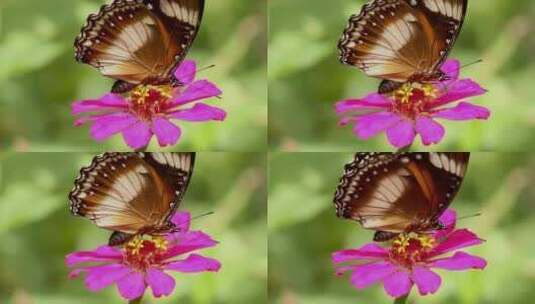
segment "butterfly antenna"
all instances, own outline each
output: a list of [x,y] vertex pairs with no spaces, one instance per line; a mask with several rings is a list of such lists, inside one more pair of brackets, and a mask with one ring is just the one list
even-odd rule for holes
[[463,65],[458,69],[460,70],[465,68],[476,64],[484,62],[483,61],[483,59],[479,59],[477,60]]
[[211,211],[209,212],[208,212],[195,216],[190,219],[190,221],[202,218],[203,217],[215,214],[215,212]]
[[477,213],[476,213],[468,215],[462,216],[457,218],[457,220],[465,219],[475,217],[481,216],[482,214],[483,213],[479,212]]
[[210,66],[203,67],[197,70],[197,72],[199,72],[211,69],[217,66],[214,64],[212,65],[208,65]]

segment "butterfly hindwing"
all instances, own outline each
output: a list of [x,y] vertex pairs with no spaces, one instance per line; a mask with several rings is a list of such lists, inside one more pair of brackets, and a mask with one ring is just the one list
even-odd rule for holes
[[[119,233],[133,235],[158,231],[168,226],[168,222],[178,206],[187,188],[193,170],[194,158],[194,153],[106,153],[100,156],[95,157],[91,165],[81,170],[80,176],[76,179],[74,188],[69,195],[71,212],[77,215],[85,217],[91,220],[98,226]],[[169,163],[161,160],[170,159]]]
[[115,0],[112,4],[103,6],[98,14],[89,15],[87,23],[75,41],[76,60],[89,64],[98,69],[104,75],[120,81],[115,87],[126,88],[122,83],[139,84],[157,84],[168,83],[175,66],[182,61],[196,36],[201,22],[204,5],[204,0]]
[[459,33],[466,13],[467,0],[375,0],[364,6],[360,14],[352,16],[339,42],[340,58],[341,62],[358,67],[370,76],[397,82],[418,81],[431,81],[439,73],[438,68],[447,56]]
[[344,174],[337,189],[334,201],[338,217],[356,220],[365,228],[384,232],[397,233],[408,231],[422,231],[435,229],[438,218],[452,201],[459,188],[465,173],[468,160],[468,153],[356,153],[354,161],[346,166]]

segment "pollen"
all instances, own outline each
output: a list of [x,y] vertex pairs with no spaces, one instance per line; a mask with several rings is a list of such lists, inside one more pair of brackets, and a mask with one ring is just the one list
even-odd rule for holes
[[403,265],[409,268],[413,265],[425,259],[429,253],[436,245],[436,241],[433,236],[426,234],[408,233],[403,233],[393,240],[391,249],[390,250],[390,258]]
[[137,236],[124,246],[123,253],[126,262],[130,265],[140,270],[145,270],[151,266],[158,264],[163,260],[164,256],[168,249],[168,241],[164,238],[160,236],[157,236],[145,238],[140,236]]
[[155,86],[153,85],[139,85],[130,92],[128,94],[127,98],[130,104],[130,111],[132,112],[141,119],[145,121],[150,121],[158,114],[164,111],[169,102],[172,97],[173,88],[168,85]]
[[426,105],[437,97],[438,91],[433,84],[409,83],[404,84],[399,88],[392,92],[390,96],[394,101],[392,107],[393,111],[407,118],[412,120],[426,113]]

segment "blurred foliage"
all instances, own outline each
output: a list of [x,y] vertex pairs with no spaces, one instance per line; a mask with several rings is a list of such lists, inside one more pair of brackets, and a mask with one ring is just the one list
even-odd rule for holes
[[[88,15],[98,11],[99,6],[112,1],[68,0],[1,0],[0,5],[0,148],[22,151],[90,151],[129,150],[119,135],[100,145],[90,138],[88,127],[73,128],[74,119],[70,114],[70,104],[76,100],[98,98],[110,90],[113,81],[103,77],[89,65],[78,64],[74,59],[73,43]],[[227,0],[223,1],[207,1],[205,16],[199,35],[187,57],[197,60],[200,68],[213,64],[217,67],[200,72],[200,77],[207,78],[218,84],[224,92],[222,100],[213,99],[213,103],[225,109],[229,114],[226,121],[200,124],[180,122],[180,126],[184,129],[183,137],[175,149],[190,150],[261,151],[266,145],[267,112],[266,79],[266,4],[264,0],[256,1]],[[154,139],[150,149],[159,149]],[[235,134],[241,134],[238,141]]]
[[[349,276],[336,277],[331,261],[331,253],[342,249],[357,248],[372,240],[373,231],[363,229],[354,221],[337,219],[332,201],[336,187],[343,171],[343,165],[353,159],[353,154],[329,153],[275,153],[270,157],[269,200],[269,254],[269,284],[268,291],[273,303],[287,304],[386,303],[394,302],[385,293],[382,286],[376,285],[361,291],[355,290],[349,282]],[[483,257],[489,262],[485,271],[454,272],[438,271],[444,281],[437,294],[420,298],[414,289],[408,303],[457,303],[462,304],[485,303],[532,303],[535,296],[535,261],[533,235],[535,227],[535,190],[531,184],[535,173],[535,156],[527,154],[472,153],[468,172],[461,189],[452,206],[461,217],[481,212],[481,216],[465,218],[459,221],[457,226],[469,228],[487,241],[481,245],[466,249],[472,253]]]
[[[65,153],[8,153],[0,157],[0,253],[0,303],[22,304],[59,303],[123,303],[115,287],[109,287],[99,293],[94,294],[85,289],[82,278],[71,280],[67,278],[68,270],[64,263],[65,254],[80,250],[89,250],[106,243],[110,233],[97,227],[88,220],[70,215],[67,196],[81,167],[89,165],[93,156],[89,154]],[[198,153],[191,185],[179,210],[188,210],[193,216],[214,210],[214,215],[197,219],[192,222],[192,230],[203,230],[221,243],[217,247],[199,252],[220,260],[223,266],[219,273],[195,274],[191,275],[175,274],[177,288],[171,297],[155,301],[148,292],[143,303],[190,303],[195,304],[218,303],[266,303],[267,256],[265,156],[261,154],[245,153]]]
[[[342,65],[338,60],[337,43],[350,15],[359,13],[361,6],[367,1],[345,0],[317,1],[302,0],[271,0],[269,4],[270,22],[269,49],[269,122],[270,144],[272,148],[290,151],[315,151],[392,150],[383,135],[368,141],[360,141],[353,134],[350,127],[339,127],[334,110],[335,101],[360,97],[377,90],[379,80],[368,77],[358,69]],[[524,151],[535,144],[535,88],[532,84],[535,73],[535,2],[531,0],[506,1],[502,0],[470,1],[468,14],[460,36],[450,56],[461,60],[465,64],[483,59],[482,63],[462,69],[462,76],[475,79],[489,91],[485,96],[473,98],[473,102],[491,108],[492,115],[489,121],[459,122],[445,122],[447,136],[440,145],[432,146],[433,150],[504,151]],[[423,147],[419,143],[412,148],[417,150]]]

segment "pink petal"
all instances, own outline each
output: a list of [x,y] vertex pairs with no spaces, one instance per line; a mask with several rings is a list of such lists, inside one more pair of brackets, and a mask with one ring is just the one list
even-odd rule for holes
[[466,229],[460,229],[454,231],[442,242],[434,248],[430,255],[431,256],[436,256],[440,255],[444,253],[479,244],[481,244],[483,241],[470,231]]
[[435,117],[451,120],[456,120],[460,121],[464,120],[483,119],[485,120],[489,118],[490,112],[487,108],[471,104],[471,103],[462,102],[452,108],[441,110],[434,114],[434,118]]
[[99,99],[95,100],[85,100],[74,102],[71,107],[72,107],[72,114],[77,115],[86,112],[98,111],[114,109],[118,109],[122,110],[128,108],[128,103],[122,96],[110,93],[105,95]]
[[487,92],[479,84],[469,79],[463,79],[448,84],[446,88],[447,92],[433,101],[433,103],[429,104],[428,109],[435,108],[442,105],[456,101],[468,98],[469,97],[481,95]]
[[214,259],[195,254],[192,254],[185,259],[168,263],[165,267],[166,269],[173,270],[185,273],[191,273],[208,271],[213,272],[217,272],[221,267],[220,262]]
[[222,94],[222,91],[214,84],[206,80],[199,80],[194,82],[185,89],[185,91],[175,98],[170,104],[169,108],[171,108],[188,103],[194,101],[218,96]]
[[122,260],[122,253],[118,250],[112,247],[106,246],[102,246],[93,251],[82,251],[74,252],[66,256],[65,261],[66,265],[70,267],[80,263],[95,262],[109,261],[113,262]]
[[174,278],[161,271],[157,269],[152,268],[147,271],[146,278],[145,277],[146,282],[151,288],[153,292],[154,297],[158,298],[162,296],[168,296],[172,293],[175,288],[176,284]]
[[177,126],[173,124],[166,119],[160,118],[156,118],[153,122],[152,128],[152,132],[156,135],[160,146],[163,147],[176,144],[179,139],[181,135],[181,129]]
[[389,142],[394,146],[398,148],[403,148],[411,145],[413,142],[416,135],[412,122],[404,120],[400,120],[397,124],[393,126],[388,128],[386,132]]
[[117,285],[119,292],[124,299],[133,300],[139,298],[144,294],[146,287],[143,276],[141,273],[134,271],[117,282]]
[[410,291],[412,287],[412,283],[409,277],[409,274],[404,271],[400,270],[400,271],[395,272],[389,276],[384,279],[384,288],[387,293],[391,296],[396,298],[401,297],[407,295]]
[[196,75],[197,68],[196,66],[196,62],[192,60],[184,60],[175,71],[174,74],[175,78],[179,81],[181,85],[188,85],[192,83]]
[[102,141],[130,127],[138,122],[138,119],[128,113],[114,113],[112,114],[104,115],[94,118],[90,133],[93,138],[98,141]]
[[171,218],[171,222],[178,228],[180,232],[188,232],[190,229],[191,218],[191,214],[188,212],[176,212],[174,216]]
[[141,121],[137,121],[137,122],[128,128],[123,130],[122,133],[124,139],[128,146],[129,146],[133,149],[139,149],[144,147],[148,145],[150,140],[152,136],[152,133],[149,126],[145,122]]
[[445,227],[445,229],[435,231],[434,237],[437,239],[441,239],[445,237],[452,232],[455,228],[457,215],[455,210],[451,209],[447,209],[440,217],[439,220]]
[[362,99],[350,99],[337,102],[335,108],[337,114],[342,114],[347,112],[354,111],[364,110],[372,108],[372,109],[377,108],[388,109],[392,103],[388,98],[380,94],[376,93],[372,93]]
[[208,121],[213,120],[217,121],[221,121],[225,120],[227,113],[223,110],[219,108],[210,106],[206,104],[202,103],[196,103],[191,109],[181,110],[171,113],[172,117],[177,119],[195,122]]
[[351,282],[354,287],[358,289],[363,289],[375,283],[382,281],[386,278],[390,276],[397,271],[397,267],[388,262],[380,262],[378,263],[373,263],[362,265],[355,266],[355,269],[351,277]]
[[94,291],[98,291],[116,282],[129,275],[133,271],[127,267],[122,264],[108,264],[110,265],[105,265],[90,267],[87,268],[87,275],[85,279],[86,286],[89,290]]
[[369,260],[370,258],[375,259],[384,259],[388,257],[388,251],[382,247],[378,246],[378,244],[370,243],[365,245],[358,249],[354,249],[344,250],[337,251],[332,254],[332,261],[336,264],[350,261],[355,260]]
[[384,131],[400,122],[402,119],[397,115],[393,113],[389,112],[381,112],[377,113],[363,115],[357,118],[357,123],[354,128],[354,132],[359,139],[366,140]]
[[469,254],[464,252],[457,252],[451,257],[436,260],[430,263],[429,266],[453,271],[455,270],[478,269],[484,269],[488,263],[484,259]]
[[436,292],[439,288],[441,284],[441,277],[437,274],[430,270],[424,267],[418,266],[414,266],[411,276],[412,281],[417,285],[420,294],[423,295],[432,294]]
[[164,259],[168,259],[177,256],[181,254],[188,253],[197,250],[212,247],[218,243],[205,233],[198,231],[191,231],[184,233],[181,232],[177,233],[173,233],[167,236],[168,240],[171,244],[177,244],[168,249]]
[[442,65],[440,69],[443,72],[448,76],[449,80],[457,80],[459,77],[461,66],[460,61],[459,61],[455,59],[447,59]]
[[439,143],[445,135],[445,130],[443,126],[431,119],[426,117],[421,117],[416,120],[415,127],[415,131],[421,135],[422,141],[424,145],[428,145],[435,144]]

